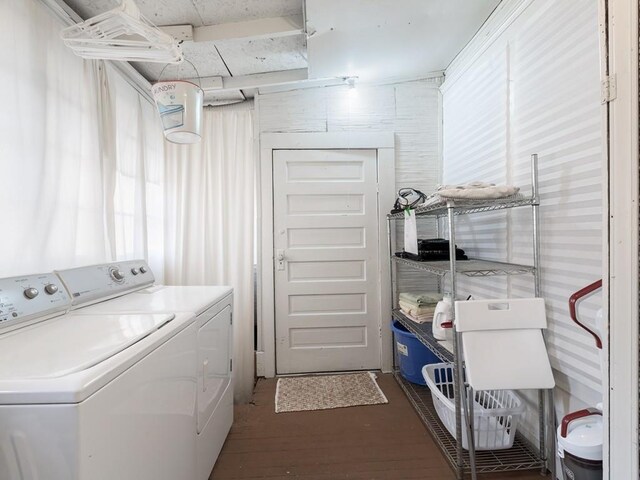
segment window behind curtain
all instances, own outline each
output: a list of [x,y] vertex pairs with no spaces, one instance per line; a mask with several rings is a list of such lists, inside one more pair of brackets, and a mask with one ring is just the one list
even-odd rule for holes
[[154,105],[144,99],[113,70],[109,69],[108,74],[110,84],[115,97],[114,106],[116,149],[116,175],[114,207],[116,238],[115,243],[117,259],[147,258],[157,278],[163,279],[163,256],[164,252],[163,227],[164,183],[163,140],[161,125]]
[[[3,92],[0,111],[0,219],[3,233],[0,237],[0,277],[45,271],[121,259],[147,256],[156,270],[163,264],[156,259],[161,249],[161,211],[153,205],[162,205],[162,134],[152,105],[145,100],[115,72],[110,72],[107,82],[99,82],[101,73],[97,62],[83,61],[64,46],[59,35],[62,26],[38,0],[3,0],[0,4],[0,82]],[[100,87],[108,90],[116,105],[107,123],[115,134],[105,136],[105,128],[100,128]],[[103,154],[108,144],[116,144],[116,158],[109,160]],[[106,178],[115,174],[115,195],[111,195]],[[111,223],[117,227],[112,232],[107,226]]]

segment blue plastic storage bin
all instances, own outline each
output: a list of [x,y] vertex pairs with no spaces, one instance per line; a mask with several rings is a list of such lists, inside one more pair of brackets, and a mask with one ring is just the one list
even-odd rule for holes
[[427,385],[422,375],[422,366],[429,364],[439,363],[442,361],[417,339],[415,335],[407,330],[403,325],[394,320],[391,325],[391,329],[394,334],[394,340],[396,343],[396,359],[402,376],[407,380],[413,383],[421,385]]

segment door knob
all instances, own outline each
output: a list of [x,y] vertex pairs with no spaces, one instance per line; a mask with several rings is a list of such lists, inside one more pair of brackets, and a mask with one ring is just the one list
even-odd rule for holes
[[281,270],[280,271],[285,269],[285,250],[283,249],[278,249],[276,252],[277,266],[277,270]]

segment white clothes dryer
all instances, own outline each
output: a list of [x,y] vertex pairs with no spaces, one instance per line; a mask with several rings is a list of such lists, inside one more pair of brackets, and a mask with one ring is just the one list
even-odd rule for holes
[[44,479],[51,480],[167,480],[196,478],[196,448],[194,435],[196,386],[196,344],[197,328],[194,314],[67,314],[71,298],[53,273],[0,280],[0,478],[8,480]]
[[[225,286],[170,286],[154,285],[155,279],[149,266],[143,260],[136,260],[81,268],[56,272],[72,295],[72,307],[77,314],[119,314],[123,313],[172,314],[187,312],[196,316],[197,334],[197,361],[196,438],[197,480],[207,480],[212,470],[233,422],[233,366],[232,361],[233,324],[232,288]],[[109,295],[99,294],[107,290]]]

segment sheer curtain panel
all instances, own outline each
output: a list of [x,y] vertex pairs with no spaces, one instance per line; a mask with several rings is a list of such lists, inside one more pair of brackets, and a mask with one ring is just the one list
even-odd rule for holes
[[0,117],[0,216],[5,234],[0,237],[0,277],[47,271],[122,259],[146,257],[162,281],[162,214],[163,150],[162,131],[153,106],[143,98],[114,71],[109,71],[103,62],[83,61],[64,46],[59,35],[62,26],[39,0],[1,0],[0,5],[0,82],[4,92]]
[[165,283],[177,285],[231,285],[234,289],[234,375],[236,403],[250,402],[254,380],[254,302],[253,275],[254,253],[254,182],[255,160],[253,149],[252,111],[245,103],[238,106],[205,109],[202,142],[189,146],[165,145]]
[[96,62],[84,62],[69,51],[59,39],[60,26],[40,2],[33,0],[3,0],[0,4],[0,82],[3,91],[2,110],[0,115],[0,216],[3,222],[3,234],[0,238],[0,276],[18,275],[107,260],[110,248],[104,227],[104,203],[98,117],[98,70]]
[[113,252],[117,260],[124,259],[143,258],[147,259],[158,282],[163,282],[164,256],[163,221],[164,211],[164,140],[160,119],[155,106],[144,99],[114,69],[108,68],[109,85],[111,85],[112,107],[112,123],[110,129],[114,138],[115,162],[111,169],[113,175],[111,188],[113,212],[108,216],[113,222]]

